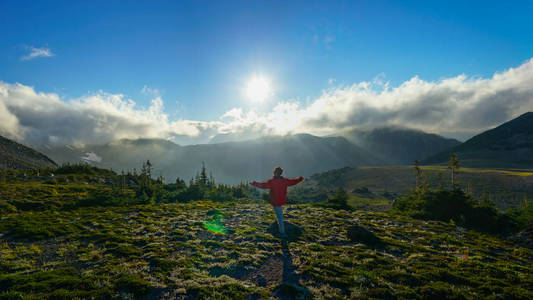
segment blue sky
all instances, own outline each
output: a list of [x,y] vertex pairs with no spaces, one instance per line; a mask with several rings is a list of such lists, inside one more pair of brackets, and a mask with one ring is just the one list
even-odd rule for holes
[[[288,1],[243,2],[217,1],[76,1],[2,1],[0,24],[3,40],[0,46],[0,80],[30,85],[41,91],[58,93],[67,97],[77,97],[100,90],[112,93],[122,93],[147,106],[149,98],[140,92],[144,85],[161,91],[167,112],[176,117],[210,121],[235,106],[256,105],[245,100],[240,90],[250,75],[257,72],[267,75],[275,86],[275,98],[284,99],[315,97],[328,86],[328,79],[333,78],[337,84],[371,80],[382,72],[393,85],[417,75],[426,80],[434,80],[463,73],[476,76],[486,76],[509,67],[516,66],[533,56],[533,23],[530,18],[533,3],[474,1],[467,4],[462,1],[411,1],[406,3],[387,1],[308,1],[285,3]],[[48,48],[54,53],[53,57],[21,61],[29,46]]]
[[[141,92],[145,87],[158,90],[170,120],[214,121],[232,108],[253,109],[267,111],[281,101],[299,101],[305,104],[320,96],[324,90],[373,80],[378,76],[393,86],[398,86],[416,76],[430,83],[464,74],[472,78],[487,78],[498,72],[519,66],[533,57],[533,23],[531,19],[532,1],[369,1],[56,1],[0,1],[0,81],[34,87],[36,92],[55,93],[62,99],[74,99],[102,91],[113,94],[123,94],[141,106],[148,107],[154,95]],[[270,80],[274,94],[264,103],[255,103],[246,98],[242,90],[254,72],[261,74]],[[41,50],[40,55],[29,56],[33,49]]]

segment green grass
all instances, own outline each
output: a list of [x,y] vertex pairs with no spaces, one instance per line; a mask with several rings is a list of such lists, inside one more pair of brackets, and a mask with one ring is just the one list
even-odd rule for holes
[[[315,174],[295,188],[293,192],[293,197],[299,196],[312,201],[315,194],[333,191],[340,188],[350,192],[355,189],[365,187],[369,189],[376,195],[380,196],[386,192],[398,195],[409,193],[415,186],[415,172],[412,166],[377,166],[373,167],[348,167]],[[499,209],[505,210],[512,207],[519,207],[526,199],[533,200],[533,170],[519,169],[490,169],[460,168],[455,176],[461,188],[477,198],[485,196],[493,201]],[[421,166],[425,179],[431,188],[437,188],[441,186],[445,189],[451,189],[450,172],[446,166]]]
[[[470,173],[496,173],[508,175],[519,176],[529,176],[533,175],[533,170],[525,169],[488,169],[472,168],[468,168],[462,167],[458,170],[461,172]],[[448,170],[447,166],[421,166],[422,170],[447,172]]]
[[348,200],[348,204],[356,209],[372,211],[385,211],[391,209],[391,201],[385,198],[380,196],[372,198],[368,198],[355,195],[351,195]]
[[[13,199],[22,198],[34,201],[41,197],[41,209],[27,211],[20,209],[0,214],[0,299],[88,299],[129,298],[170,299],[186,297],[208,299],[248,299],[289,298],[344,299],[348,298],[423,299],[450,298],[473,299],[533,299],[533,251],[497,237],[463,229],[449,223],[415,220],[404,216],[356,209],[352,211],[331,209],[309,204],[286,205],[285,213],[289,235],[286,243],[278,238],[273,210],[268,204],[249,201],[216,203],[209,201],[154,205],[76,207],[68,205],[80,186],[74,183],[57,187],[36,183],[19,183],[7,187],[6,198]],[[354,224],[362,225],[380,239],[381,244],[375,247],[347,238],[347,229]],[[214,234],[204,228],[203,221],[210,219],[213,208],[223,213],[227,234]],[[348,201],[353,206],[373,205],[386,200],[352,196]],[[41,196],[34,196],[35,189],[43,189]],[[47,195],[53,187],[58,194]],[[104,187],[89,185],[83,189]]]

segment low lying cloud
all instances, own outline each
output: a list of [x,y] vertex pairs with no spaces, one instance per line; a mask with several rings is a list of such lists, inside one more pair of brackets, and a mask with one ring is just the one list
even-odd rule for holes
[[328,87],[318,98],[306,105],[294,101],[280,102],[270,112],[245,111],[241,108],[235,108],[225,113],[217,121],[170,120],[163,110],[163,100],[157,91],[143,87],[144,92],[154,97],[149,108],[138,107],[134,101],[120,94],[110,94],[103,92],[81,98],[64,101],[57,94],[37,92],[30,86],[0,82],[0,134],[34,145],[51,144],[69,144],[73,145],[100,144],[123,138],[160,138],[172,140],[180,144],[219,142],[252,138],[264,135],[280,135],[292,133],[309,133],[317,135],[332,134],[348,128],[367,128],[386,125],[397,125],[460,138],[469,137],[533,109],[533,58],[516,68],[512,68],[488,78],[470,78],[464,75],[433,82],[414,77],[396,87],[392,87],[380,76],[370,82],[361,82],[346,86]]
[[20,58],[22,61],[26,61],[34,59],[40,57],[50,57],[54,56],[54,53],[48,48],[42,47],[40,48],[30,47],[25,48],[30,51],[29,52],[28,54],[23,56]]
[[102,159],[102,157],[98,156],[96,153],[92,152],[88,152],[83,156],[81,158],[82,160],[89,163],[95,162],[97,163],[101,163]]

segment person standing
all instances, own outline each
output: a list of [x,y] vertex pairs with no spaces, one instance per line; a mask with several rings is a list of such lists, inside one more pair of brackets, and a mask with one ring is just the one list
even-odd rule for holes
[[274,176],[270,179],[264,182],[258,182],[254,181],[250,184],[256,187],[263,189],[270,189],[270,203],[272,206],[276,215],[279,231],[284,238],[285,236],[285,230],[283,220],[283,211],[282,206],[286,204],[287,187],[295,185],[304,180],[302,176],[292,179],[281,176],[284,170],[280,167],[276,167],[274,170]]

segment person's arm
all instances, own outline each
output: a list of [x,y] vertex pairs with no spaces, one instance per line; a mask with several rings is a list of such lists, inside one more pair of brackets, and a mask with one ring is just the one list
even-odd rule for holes
[[259,182],[253,181],[255,182],[249,183],[252,185],[259,188],[264,189],[271,188],[270,182],[268,181],[263,182]]
[[303,181],[304,178],[300,176],[301,177],[291,179],[289,178],[285,178],[286,180],[287,186],[292,186],[297,184],[302,181]]

